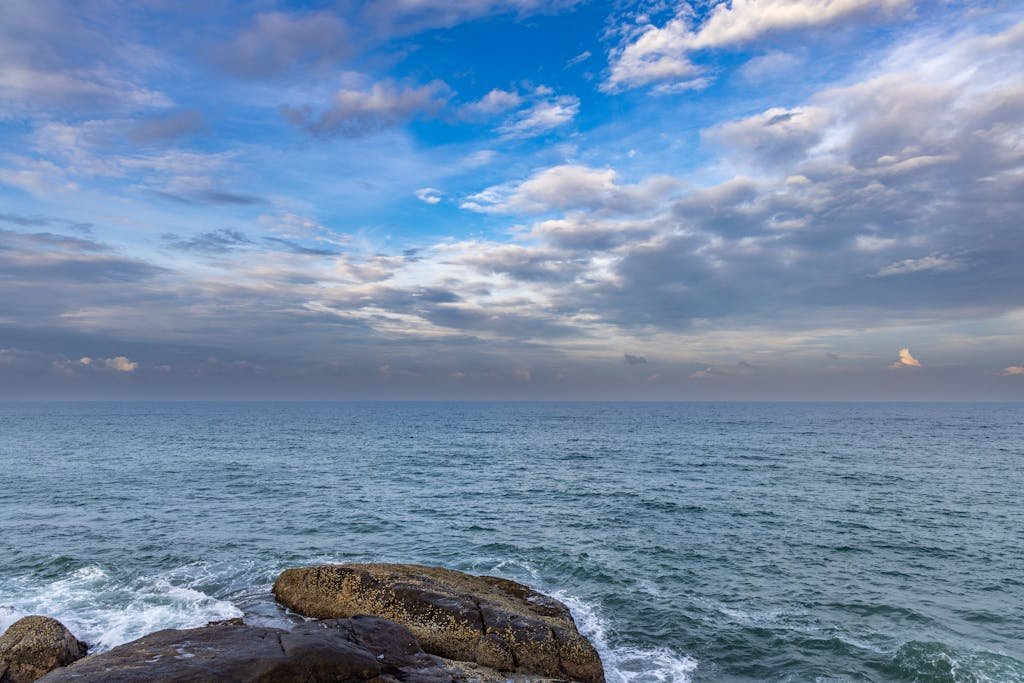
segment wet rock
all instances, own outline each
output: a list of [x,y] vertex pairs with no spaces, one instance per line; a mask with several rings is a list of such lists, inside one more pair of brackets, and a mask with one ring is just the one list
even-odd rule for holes
[[57,620],[43,616],[27,616],[12,624],[0,638],[0,683],[25,683],[36,680],[53,670],[67,665],[85,656],[88,646],[76,638]]
[[75,665],[55,671],[43,679],[46,683],[70,681],[102,682],[160,681],[368,681],[382,674],[382,664],[371,652],[350,641],[335,629],[305,626],[291,633],[278,629],[232,625],[214,625],[186,630],[163,630],[79,661]]
[[408,629],[394,622],[370,616],[300,623],[290,632],[279,629],[231,624],[213,625],[195,629],[159,631],[106,652],[83,659],[73,665],[53,672],[41,679],[41,683],[140,683],[144,681],[206,682],[237,681],[268,683],[299,681],[306,683],[358,683],[364,681],[377,683],[496,683],[507,679],[491,668],[466,669],[424,652]]
[[475,663],[498,670],[591,683],[604,682],[601,660],[591,644],[578,631],[566,605],[518,583],[494,577],[474,576],[451,570],[415,565],[387,564],[347,564],[288,569],[274,583],[274,592],[280,602],[300,614],[321,619],[341,618],[364,614],[390,619],[409,628],[425,652],[455,661]]

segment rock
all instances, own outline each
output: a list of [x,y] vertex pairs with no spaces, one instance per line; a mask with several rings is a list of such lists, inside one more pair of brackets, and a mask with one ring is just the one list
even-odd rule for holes
[[595,649],[578,631],[566,605],[518,583],[500,578],[470,575],[451,570],[415,565],[393,564],[347,564],[288,569],[279,576],[273,587],[276,598],[285,606],[305,616],[325,619],[350,617],[361,614],[372,615],[395,621],[409,628],[426,652],[455,661],[472,662],[503,671],[568,679],[588,683],[604,683],[603,667]]
[[73,665],[50,673],[39,683],[140,683],[144,681],[209,682],[224,681],[279,682],[404,683],[501,683],[507,679],[493,669],[466,669],[424,652],[408,629],[394,622],[369,616],[347,619],[326,620],[299,624],[290,632],[279,629],[231,624],[213,625],[194,629],[159,631],[106,652],[85,658]]
[[36,680],[52,670],[69,664],[85,656],[88,645],[76,639],[58,620],[43,616],[27,616],[12,624],[0,638],[0,683],[25,683]]
[[291,633],[279,629],[232,625],[215,625],[187,630],[162,630],[80,661],[75,665],[55,671],[43,679],[47,683],[70,681],[104,682],[151,681],[290,681],[367,681],[382,674],[382,665],[375,655],[347,639],[344,632],[327,627],[303,625]]

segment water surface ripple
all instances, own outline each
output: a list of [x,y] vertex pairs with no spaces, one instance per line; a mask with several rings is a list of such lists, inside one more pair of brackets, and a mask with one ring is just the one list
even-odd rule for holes
[[1024,406],[1016,404],[212,403],[6,403],[0,410],[0,628],[33,611],[57,617],[98,648],[108,648],[158,628],[189,626],[243,613],[254,623],[286,623],[267,593],[272,579],[285,567],[323,561],[415,561],[519,579],[564,599],[602,651],[612,681],[1024,681]]

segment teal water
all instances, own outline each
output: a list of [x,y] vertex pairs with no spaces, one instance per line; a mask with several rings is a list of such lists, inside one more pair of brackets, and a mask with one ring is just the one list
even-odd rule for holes
[[598,403],[415,404],[367,403],[0,403],[0,629],[27,612],[54,615],[97,648],[108,648],[159,628],[191,626],[244,613],[252,623],[287,624],[268,593],[271,580],[285,567],[327,561],[406,561],[436,564],[525,581],[568,602],[583,630],[597,643],[613,681],[1024,681],[1024,404],[622,404]]

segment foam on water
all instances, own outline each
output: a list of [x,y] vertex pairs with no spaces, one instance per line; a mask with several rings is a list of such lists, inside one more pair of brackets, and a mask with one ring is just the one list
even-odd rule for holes
[[610,683],[689,683],[698,663],[695,659],[675,652],[667,648],[647,648],[624,645],[611,645],[609,635],[610,623],[593,605],[560,591],[556,591],[552,594],[568,606],[581,633],[588,637],[598,651],[605,666],[606,680]]
[[18,619],[29,614],[43,614],[60,620],[78,637],[88,642],[92,651],[102,651],[160,629],[197,627],[210,621],[242,616],[242,611],[229,601],[217,599],[190,586],[172,583],[165,576],[143,577],[124,583],[97,566],[88,566],[73,571],[70,575],[53,581],[36,583],[24,581],[10,595],[3,598],[5,602],[0,608],[0,626],[5,628]]
[[608,683],[688,683],[698,664],[695,659],[675,652],[667,648],[648,648],[625,645],[612,645],[610,637],[611,623],[595,606],[563,590],[549,588],[544,580],[541,571],[534,563],[523,557],[507,558],[479,558],[467,569],[473,573],[491,573],[521,580],[557,598],[568,606],[579,629],[594,645],[602,658]]

